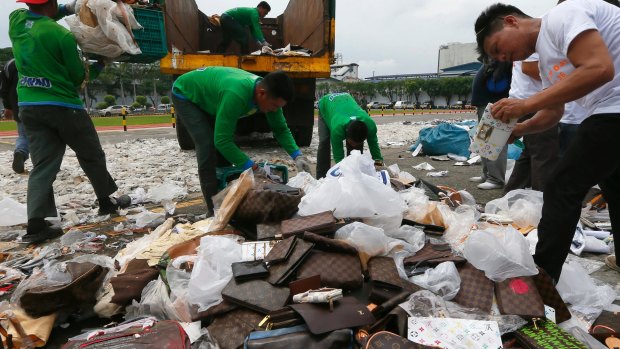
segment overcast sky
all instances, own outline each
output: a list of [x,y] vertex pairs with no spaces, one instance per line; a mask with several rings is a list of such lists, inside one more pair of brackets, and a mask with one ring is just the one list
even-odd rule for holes
[[[359,63],[359,78],[377,75],[436,72],[437,66],[437,54],[440,45],[453,42],[475,42],[473,25],[480,11],[497,1],[481,0],[336,0],[336,52],[342,54],[343,63]],[[256,6],[259,0],[197,0],[201,10],[207,14],[220,13],[230,8],[240,6]],[[552,0],[518,0],[509,3],[518,7],[530,16],[541,16],[558,1]],[[10,46],[8,35],[8,14],[14,9],[25,5],[15,3],[11,0],[4,0],[6,8],[3,12],[3,18],[0,22],[0,47]],[[270,0],[272,10],[268,17],[275,17],[283,12],[289,0]]]

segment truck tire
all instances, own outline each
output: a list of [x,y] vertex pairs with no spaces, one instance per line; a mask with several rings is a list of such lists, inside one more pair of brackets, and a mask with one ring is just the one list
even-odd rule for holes
[[176,116],[176,130],[177,140],[179,145],[182,150],[191,150],[195,149],[195,145],[191,137],[183,123],[178,114]]

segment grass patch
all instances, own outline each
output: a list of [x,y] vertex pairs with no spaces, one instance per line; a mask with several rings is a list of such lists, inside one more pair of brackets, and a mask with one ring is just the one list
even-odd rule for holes
[[[127,117],[127,125],[130,126],[142,125],[171,123],[171,115],[166,115],[130,116]],[[102,126],[122,126],[122,117],[93,117],[92,119],[95,127]],[[0,131],[15,131],[17,128],[16,123],[12,120],[9,120],[0,122]]]

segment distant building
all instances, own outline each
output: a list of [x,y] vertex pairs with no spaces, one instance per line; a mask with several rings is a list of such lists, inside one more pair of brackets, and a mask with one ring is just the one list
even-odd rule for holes
[[477,43],[450,43],[445,45],[441,45],[438,50],[438,73],[452,67],[460,66],[476,62],[479,55],[476,50]]
[[358,74],[358,69],[359,65],[355,63],[351,63],[347,64],[335,64],[330,66],[331,70],[330,78],[344,82],[348,82],[359,81]]

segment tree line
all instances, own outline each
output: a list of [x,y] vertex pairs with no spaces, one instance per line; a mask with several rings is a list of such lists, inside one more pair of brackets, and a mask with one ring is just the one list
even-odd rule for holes
[[387,80],[375,82],[371,81],[345,82],[322,82],[317,84],[316,93],[318,99],[327,94],[337,92],[347,92],[354,96],[359,100],[371,101],[376,96],[383,96],[388,98],[391,103],[400,100],[409,101],[417,104],[422,103],[420,96],[425,92],[429,100],[433,105],[436,98],[441,96],[445,98],[447,105],[451,105],[451,101],[466,101],[471,92],[473,77],[449,77],[447,78],[439,78],[423,79],[419,78],[396,80]]

